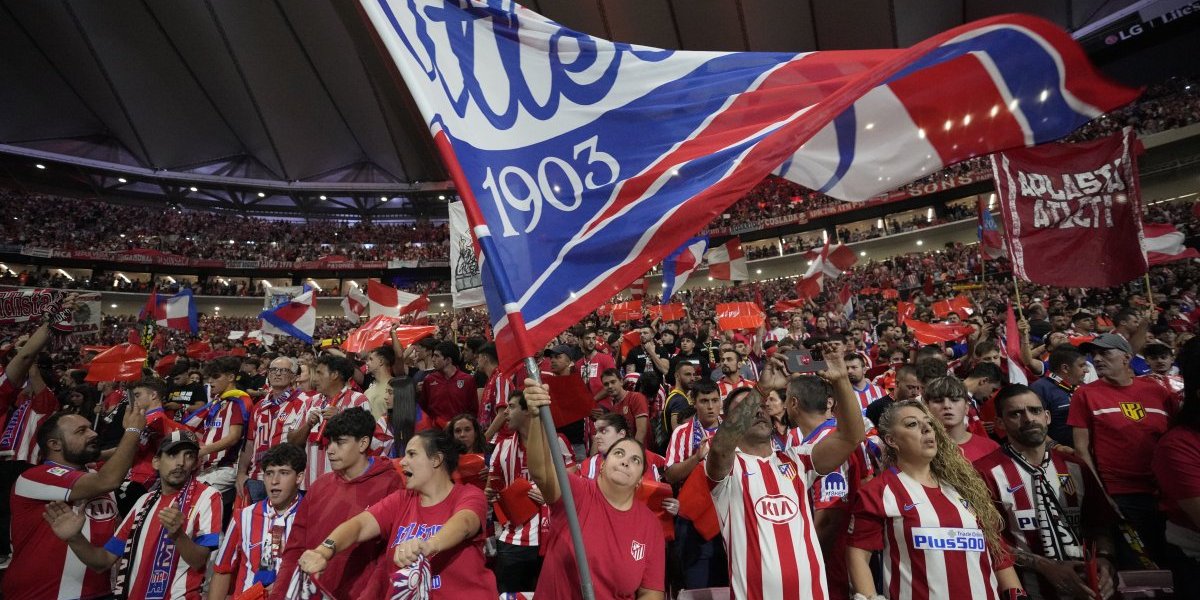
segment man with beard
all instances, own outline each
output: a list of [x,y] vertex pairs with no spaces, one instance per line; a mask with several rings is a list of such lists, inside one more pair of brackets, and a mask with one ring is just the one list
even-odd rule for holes
[[999,426],[1007,433],[1005,445],[974,463],[986,483],[995,505],[1005,521],[1002,534],[1007,545],[1014,550],[1018,574],[1030,598],[1092,598],[1084,561],[1084,547],[1093,546],[1097,559],[1101,595],[1105,598],[1112,596],[1115,568],[1113,562],[1114,546],[1109,527],[1116,517],[1092,471],[1080,460],[1071,454],[1052,448],[1048,433],[1051,416],[1034,390],[1020,383],[1003,387],[995,400]]
[[675,376],[679,364],[685,362],[694,365],[699,376],[708,379],[711,375],[711,367],[706,357],[697,347],[697,341],[695,336],[689,333],[683,333],[679,339],[679,352],[670,359],[670,369],[667,375],[667,382],[674,385],[678,385],[675,380]]
[[66,542],[82,563],[93,570],[105,572],[116,565],[114,595],[123,598],[158,598],[176,600],[199,600],[210,553],[218,546],[222,511],[220,494],[192,477],[198,466],[199,443],[193,432],[176,430],[163,440],[152,463],[158,474],[160,486],[139,499],[110,540],[102,546],[93,545],[82,532],[87,520],[64,502],[54,502],[48,506],[44,517],[58,537]]
[[67,545],[57,538],[42,516],[50,503],[66,500],[74,508],[80,508],[88,530],[89,542],[99,545],[108,542],[118,523],[117,503],[112,492],[119,487],[132,463],[146,419],[144,409],[134,408],[125,413],[122,424],[125,431],[115,452],[98,472],[86,467],[100,458],[98,435],[83,416],[61,412],[53,414],[38,428],[37,437],[43,458],[43,463],[27,470],[17,479],[12,496],[12,535],[14,554],[3,582],[3,595],[10,598],[49,599],[102,597],[111,592],[108,574],[89,570],[70,556]]
[[733,390],[745,387],[749,388],[754,387],[756,382],[743,376],[741,366],[742,354],[735,350],[724,350],[721,354],[720,369],[723,375],[717,382],[720,397],[723,401]]
[[589,330],[583,334],[582,341],[583,355],[575,363],[578,370],[588,389],[592,393],[595,400],[599,401],[606,396],[606,390],[602,380],[602,375],[610,369],[616,369],[615,360],[609,355],[599,351],[597,345],[597,331]]

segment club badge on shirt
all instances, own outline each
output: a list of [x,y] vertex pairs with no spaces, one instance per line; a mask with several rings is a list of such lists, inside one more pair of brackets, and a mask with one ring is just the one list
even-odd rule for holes
[[67,468],[61,467],[51,467],[46,471],[51,475],[60,477],[65,475],[71,472],[71,470]]
[[1076,495],[1077,491],[1074,483],[1073,478],[1070,474],[1058,474],[1060,485],[1060,487],[1063,493],[1070,496]]
[[464,385],[463,379],[462,381],[461,379],[456,382],[459,389],[463,389]]
[[1121,410],[1124,415],[1131,420],[1136,422],[1142,420],[1146,415],[1146,411],[1140,402],[1121,402],[1120,405]]
[[631,555],[634,561],[642,561],[645,555],[646,545],[635,540],[631,543]]

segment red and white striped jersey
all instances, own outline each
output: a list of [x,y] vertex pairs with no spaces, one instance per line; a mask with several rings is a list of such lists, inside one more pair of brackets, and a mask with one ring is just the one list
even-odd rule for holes
[[809,500],[809,488],[819,475],[812,465],[808,447],[800,447],[761,457],[737,451],[731,472],[719,481],[708,481],[729,560],[732,597],[738,600],[768,598],[782,600],[829,600],[824,565]]
[[[218,548],[222,515],[221,497],[217,491],[192,478],[189,489],[159,498],[146,514],[150,515],[141,526],[133,560],[133,574],[128,584],[128,598],[146,598],[162,529],[157,513],[168,506],[180,507],[180,493],[186,492],[184,534],[199,545],[214,549]],[[176,549],[166,571],[167,593],[165,597],[174,600],[201,600],[206,567],[191,568]],[[104,547],[107,552],[119,557],[124,553],[127,538],[131,535],[135,520],[153,493],[147,493],[140,498],[119,526],[115,535]]]
[[883,596],[897,599],[920,600],[972,598],[982,600],[994,600],[999,597],[994,570],[1010,566],[1011,561],[994,566],[983,531],[966,503],[954,488],[943,484],[940,488],[928,488],[892,467],[865,485],[856,499],[851,516],[849,546],[874,551],[882,550],[884,559]]
[[[3,593],[8,598],[86,598],[101,597],[111,593],[109,572],[97,572],[87,568],[56,535],[42,517],[49,502],[68,501],[72,487],[89,472],[46,461],[46,463],[29,468],[16,480],[11,498],[13,556],[3,579]],[[81,535],[93,545],[101,546],[111,538],[120,520],[114,495],[107,493],[92,498],[71,502],[72,507],[81,512],[86,518]]]
[[704,428],[697,417],[693,417],[680,425],[672,432],[666,455],[667,466],[671,466],[677,463],[685,461],[693,455],[704,441],[712,437],[716,432],[719,422],[710,429]]
[[37,444],[36,433],[42,422],[58,409],[59,405],[57,398],[52,390],[45,388],[41,392],[31,395],[26,390],[17,396],[17,402],[10,413],[0,438],[0,457],[6,460],[21,461],[36,464],[40,461],[40,449]]
[[[493,490],[501,491],[517,479],[531,480],[529,475],[524,444],[515,433],[500,439],[492,454],[489,478],[489,485]],[[497,524],[496,533],[499,541],[514,545],[525,546],[535,546],[539,544],[539,531],[543,518],[548,516],[550,507],[543,505],[539,513],[527,522],[522,524],[514,523]],[[568,440],[560,434],[558,437],[559,451],[568,470],[576,466],[572,449]]]
[[508,397],[513,388],[512,379],[505,375],[503,371],[498,368],[492,372],[484,386],[478,412],[478,423],[481,428],[486,430],[495,418],[502,418],[501,413],[507,405]]
[[743,377],[736,383],[731,382],[725,377],[723,377],[717,381],[718,390],[722,401],[723,401],[727,395],[736,389],[755,386],[757,382]]
[[[1055,543],[1042,536],[1054,535],[1044,511],[1039,510],[1035,501],[1037,490],[1034,475],[1002,448],[976,461],[974,465],[983,478],[998,510],[1005,520],[1003,538],[1010,547],[1042,556],[1052,556],[1046,550],[1046,543]],[[1075,534],[1074,540],[1059,539],[1058,545],[1064,555],[1055,559],[1083,560],[1083,541],[1081,534],[1090,526],[1102,529],[1117,520],[1117,515],[1092,471],[1075,456],[1052,450],[1042,467],[1046,481],[1062,511],[1061,517]],[[1019,569],[1023,587],[1033,597],[1054,597],[1054,588],[1043,581],[1031,570]]]
[[248,425],[246,444],[249,451],[253,453],[248,473],[250,479],[262,479],[262,473],[258,463],[267,450],[285,441],[288,434],[298,428],[305,416],[304,405],[308,396],[297,389],[292,389],[280,394],[271,393],[257,404],[251,413]]
[[866,408],[873,402],[887,395],[882,388],[865,379],[862,382],[862,389],[851,386],[856,395],[862,410],[865,412]]
[[[312,485],[319,477],[332,471],[326,452],[328,444],[322,435],[327,421],[323,416],[311,429],[307,442],[308,459],[305,475],[306,489]],[[306,400],[302,413],[306,420],[309,414],[320,411],[331,406],[345,410],[351,408],[359,408],[370,411],[369,401],[365,394],[351,389],[347,385],[333,400],[320,393],[310,395]],[[376,448],[376,442],[372,441],[372,449]],[[376,433],[378,438],[379,423],[377,423]]]
[[274,511],[268,499],[245,507],[233,516],[215,559],[214,572],[232,575],[239,574],[240,578],[234,581],[231,592],[235,598],[254,584],[256,572],[260,570],[278,571],[281,562],[282,554],[302,498],[298,496],[290,506],[281,511]]
[[201,471],[215,467],[236,466],[239,453],[245,438],[250,406],[253,402],[247,393],[234,389],[223,393],[218,404],[202,409],[211,411],[204,415],[202,426],[202,446],[214,444],[231,435],[231,427],[241,426],[241,431],[237,434],[240,438],[238,442],[226,449],[201,457]]

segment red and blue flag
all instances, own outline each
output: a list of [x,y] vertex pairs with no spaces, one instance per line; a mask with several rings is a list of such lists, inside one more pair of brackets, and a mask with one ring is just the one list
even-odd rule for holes
[[699,236],[688,240],[679,248],[666,257],[663,262],[663,277],[662,304],[668,304],[672,295],[684,286],[689,277],[701,264],[708,247],[709,240],[707,236]]
[[864,200],[968,158],[1060,138],[1098,115],[1134,100],[1137,92],[1103,80],[1067,33],[1047,21],[1024,15],[1000,16],[955,28],[907,49],[794,53],[673,51],[610,41],[576,32],[516,4],[500,0],[361,0],[364,10],[408,86],[464,203],[472,231],[484,255],[484,288],[503,368],[510,367],[615,295],[707,225],[769,173],[844,200]]

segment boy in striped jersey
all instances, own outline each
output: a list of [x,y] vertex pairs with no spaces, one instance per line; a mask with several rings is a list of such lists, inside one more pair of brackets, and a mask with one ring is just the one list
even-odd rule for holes
[[264,454],[259,463],[266,489],[266,499],[243,508],[232,520],[216,558],[213,577],[208,594],[209,600],[224,600],[229,593],[232,578],[235,574],[239,577],[234,583],[233,596],[239,596],[258,583],[267,589],[274,583],[282,557],[282,551],[292,527],[303,495],[298,491],[306,464],[305,452],[297,446],[283,443],[273,447]]
[[1091,596],[1084,561],[1084,547],[1094,545],[1099,571],[1100,590],[1105,598],[1112,595],[1115,569],[1112,561],[1115,546],[1108,526],[1117,518],[1093,472],[1076,456],[1051,448],[1047,432],[1052,417],[1036,393],[1026,385],[1012,384],[1001,389],[994,402],[1000,426],[1007,434],[1005,446],[973,463],[986,483],[997,509],[1004,518],[1003,539],[1014,551],[1018,575],[1031,598],[1087,598]]

